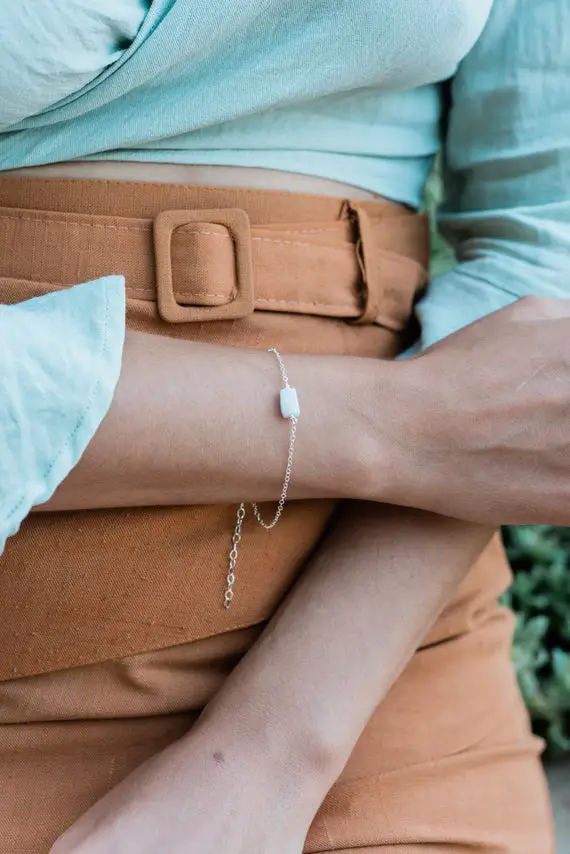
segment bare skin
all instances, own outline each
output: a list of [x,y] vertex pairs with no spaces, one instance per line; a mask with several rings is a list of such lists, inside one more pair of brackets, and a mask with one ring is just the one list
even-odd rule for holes
[[[570,400],[570,301],[528,298],[485,318],[443,341],[416,359],[393,363],[347,357],[287,356],[287,366],[303,404],[291,498],[335,497],[376,501],[414,507],[483,524],[524,523],[570,524],[570,434],[567,429]],[[276,408],[277,370],[269,355],[129,332],[122,375],[113,406],[86,455],[49,504],[53,510],[116,506],[215,503],[273,499],[280,494],[288,432]],[[195,371],[172,372],[172,364],[195,365]]]
[[[84,458],[50,502],[50,509],[62,510],[95,507],[238,502],[244,500],[273,500],[281,491],[290,429],[278,411],[279,372],[274,358],[269,354],[128,332],[121,377],[113,405]],[[369,488],[380,499],[387,497],[392,457],[389,431],[398,429],[388,404],[402,368],[370,359],[287,355],[286,362],[291,381],[298,388],[302,409],[295,455],[295,469],[290,498],[333,497],[364,498]],[[173,365],[183,365],[185,370],[173,370]]]
[[[333,536],[325,542],[286,605],[189,735],[137,771],[93,808],[56,843],[51,854],[145,854],[159,850],[175,854],[262,854],[300,854],[308,826],[368,719],[491,534],[491,529],[405,509],[356,504],[344,512]],[[532,397],[533,383],[551,377],[550,419],[555,413],[558,438],[565,405],[557,380],[560,373],[559,338],[549,350],[548,339],[570,333],[569,307],[544,301],[505,311],[406,365],[384,365],[372,384],[383,402],[381,389],[393,376],[404,414],[373,422],[375,428],[363,443],[369,456],[340,471],[341,489],[325,466],[346,465],[346,451],[330,449],[316,465],[309,446],[299,446],[298,489],[308,495],[328,494],[412,504],[454,514],[458,504],[445,494],[460,460],[461,481],[457,486],[464,517],[495,524],[503,511],[513,518],[543,513],[542,506],[521,507],[515,482],[521,459],[542,453],[536,471],[552,466],[544,451],[548,421]],[[168,448],[153,445],[141,423],[141,443],[129,455],[130,474],[121,493],[113,467],[139,413],[136,406],[137,358],[130,360],[128,344],[124,379],[113,410],[86,458],[55,499],[55,508],[156,501],[140,474],[157,452],[164,465],[160,487],[163,503],[180,499],[182,487]],[[483,402],[508,387],[526,389],[518,417],[529,420],[528,441],[522,451],[507,445],[514,429],[505,404],[473,412],[453,431],[448,468],[444,462],[450,427],[441,439],[434,421],[426,432],[425,407],[449,407],[454,395],[465,394],[452,410],[454,418],[470,400],[462,385],[473,375],[480,378],[468,390]],[[193,421],[182,437],[189,472],[202,479],[202,490],[195,500],[204,501],[204,481],[218,479],[210,500],[263,497],[243,478],[222,486],[230,462],[244,455],[243,432],[235,452],[222,442],[225,458],[219,472],[207,460],[207,472],[200,468],[199,421]],[[485,354],[484,343],[488,336],[500,337],[498,386],[490,386],[486,370],[490,354],[497,366],[497,352]],[[263,464],[263,489],[273,490],[278,471],[270,452]],[[541,370],[522,354],[541,341]],[[547,511],[565,515],[567,502],[557,494]],[[267,369],[251,365],[257,392]],[[496,473],[497,464],[508,470],[509,484],[505,490]],[[481,494],[488,496],[498,486],[498,500],[480,508]],[[168,427],[175,436],[183,418],[177,412]],[[325,369],[314,389],[328,388]],[[328,697],[335,714],[322,719]],[[350,424],[336,424],[350,442]],[[471,361],[461,374],[461,358],[467,351]],[[298,375],[298,387],[308,374],[300,362]],[[187,390],[197,412],[196,387]],[[530,322],[537,313],[558,316]],[[264,440],[273,426],[264,422]],[[146,410],[150,422],[159,413]],[[369,421],[361,411],[356,421]],[[552,478],[545,476],[544,494]]]
[[[300,428],[291,498],[336,497],[377,501],[414,507],[483,524],[534,523],[570,524],[570,436],[566,427],[570,399],[570,301],[529,297],[480,321],[441,342],[417,359],[396,363],[346,357],[287,356],[287,365],[303,400],[303,419]],[[270,500],[278,495],[283,472],[284,426],[276,409],[276,366],[268,355],[129,332],[122,375],[112,409],[83,460],[57,493],[49,509]],[[283,188],[309,192],[375,198],[370,194],[331,181],[254,169],[113,163],[76,163],[15,172],[10,174],[141,179],[148,169],[151,179]],[[184,363],[185,371],[174,374],[171,365]]]
[[233,673],[190,734],[133,773],[79,820],[53,847],[51,854],[157,854],[300,854],[312,819],[344,765],[370,715],[380,703],[436,617],[489,539],[488,529],[409,510],[356,504],[346,509],[303,578],[261,638]]

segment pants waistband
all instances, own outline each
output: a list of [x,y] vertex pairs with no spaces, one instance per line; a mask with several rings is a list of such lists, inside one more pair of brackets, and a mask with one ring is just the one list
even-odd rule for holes
[[[407,325],[416,293],[426,282],[429,259],[429,231],[426,218],[401,205],[384,202],[373,203],[271,191],[199,187],[183,185],[96,180],[0,178],[0,277],[44,283],[53,289],[112,274],[125,275],[129,299],[157,302],[161,318],[171,324],[241,319],[256,311],[312,315],[379,325],[398,332]],[[15,250],[25,245],[26,252]]]

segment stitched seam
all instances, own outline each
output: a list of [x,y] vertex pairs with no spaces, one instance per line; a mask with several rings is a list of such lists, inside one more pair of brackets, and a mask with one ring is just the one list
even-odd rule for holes
[[101,224],[77,221],[71,221],[61,217],[55,217],[45,218],[34,216],[29,216],[26,214],[15,215],[9,214],[1,214],[0,219],[5,220],[11,220],[31,222],[38,222],[44,224],[54,223],[59,225],[63,224],[89,228],[108,229],[120,231],[149,231],[151,227],[150,223],[146,226],[119,226],[111,224]]
[[[50,177],[42,179],[47,182],[73,184],[89,184],[95,182],[99,185],[122,186],[131,186],[143,188],[148,192],[149,185],[168,187],[174,186],[185,189],[193,189],[196,185],[180,183],[171,184],[160,182],[132,181],[125,181],[117,179],[87,178],[61,178]],[[271,196],[291,199],[291,197],[302,198],[308,201],[313,201],[317,198],[328,201],[335,202],[341,203],[346,200],[342,197],[316,197],[310,194],[296,193],[290,191],[268,190],[248,190],[247,192],[261,198]],[[398,209],[404,206],[397,203],[385,202],[379,202],[375,203],[388,209],[394,207]],[[21,178],[4,178],[3,181],[31,182],[35,182],[37,178]],[[222,189],[237,189],[233,188],[209,187],[200,185],[201,190],[206,189],[217,193]]]
[[[280,305],[284,307],[291,307],[295,306],[308,308],[310,307],[317,308],[355,311],[355,305],[346,303],[341,304],[312,301],[289,300],[255,297],[255,305],[262,303],[265,304]],[[127,295],[133,293],[149,294],[151,289],[131,288],[127,288]],[[203,294],[202,296],[213,298],[218,298],[227,297],[229,294]],[[176,290],[176,295],[181,296],[192,296],[192,292],[184,292]],[[198,308],[216,308],[222,306],[195,306]]]
[[345,254],[347,249],[353,248],[353,244],[349,244],[345,247],[340,247],[320,246],[316,244],[272,238],[260,237],[252,237],[252,241],[261,241],[278,244],[297,246],[304,248],[310,248],[311,250],[320,249],[324,249],[328,251],[341,252]]
[[355,310],[355,304],[348,304],[326,303],[315,301],[285,300],[266,298],[256,298],[254,303],[277,304],[285,306],[295,306],[323,308],[340,309]]
[[[329,233],[337,233],[337,229],[333,228],[327,229],[291,229],[284,226],[283,227],[279,226],[280,229],[289,234],[306,234]],[[228,235],[223,233],[200,230],[199,233],[227,239]],[[185,223],[174,230],[182,230],[191,229],[193,223]],[[255,236],[252,240],[273,240],[271,237]],[[304,243],[300,245],[318,246],[321,244]],[[199,225],[201,221],[196,221],[193,225]],[[209,220],[205,219],[203,222],[207,223]],[[348,243],[349,246],[354,244]],[[325,246],[324,248],[330,248]],[[256,226],[260,227],[264,226]]]
[[285,225],[279,225],[280,229],[289,233],[296,234],[308,234],[331,233],[338,233],[338,229],[332,227],[328,228],[310,229],[302,229],[290,228]]
[[[289,300],[269,298],[255,297],[255,303],[272,304],[277,304],[286,307],[294,306],[305,307],[323,308],[355,311],[355,305],[347,303],[327,303],[316,301]],[[127,286],[126,289],[127,296],[133,294],[154,295],[154,289],[150,287],[148,288],[134,288]],[[61,285],[53,283],[45,283],[51,289],[64,290],[71,286],[68,285]],[[227,298],[229,293],[217,294],[206,293],[201,296],[212,298]],[[188,293],[176,290],[176,294],[183,296],[191,296],[191,292]],[[221,306],[196,306],[207,308],[216,308]],[[34,285],[39,283],[31,282]]]
[[[281,230],[290,234],[306,234],[329,233],[337,233],[337,229],[333,228],[327,229],[291,229],[279,226]],[[199,233],[227,239],[228,235],[223,233],[200,230]],[[260,235],[252,237],[252,240],[267,240],[273,242],[277,242],[276,238],[265,237]],[[191,227],[191,223],[187,223],[174,230],[184,230]],[[306,243],[302,243],[298,245],[317,246],[321,244]],[[323,248],[340,248],[338,247],[331,247],[323,246]],[[347,242],[348,247],[354,244]],[[200,220],[195,223],[199,224]],[[207,218],[204,222],[208,222]]]
[[[232,293],[197,293],[190,291],[181,291],[176,289],[175,293],[182,296],[196,296],[212,298],[225,298],[227,299],[232,296]],[[153,295],[155,293],[155,289],[149,286],[148,288],[135,288],[127,286],[126,290],[128,295],[133,294]]]
[[[42,477],[45,481],[66,449],[81,427],[92,407],[95,399],[101,386],[101,378],[99,377],[94,386],[86,405],[79,418],[72,432],[67,438],[56,454],[51,463],[44,472]],[[104,356],[107,350],[108,344],[108,332],[110,308],[109,291],[108,283],[105,287],[105,307],[102,343],[100,351],[100,357]],[[23,494],[20,499],[8,514],[5,521],[9,521],[15,514],[23,504],[27,496]]]
[[[122,231],[139,231],[150,232],[151,224],[144,226],[120,226],[112,224],[106,224],[75,221],[70,221],[64,218],[51,217],[47,219],[35,216],[5,214],[1,214],[0,219],[42,223],[47,224],[51,223],[78,226],[83,228]],[[286,245],[324,249],[339,252],[343,252],[352,247],[352,243],[342,247],[319,246],[318,244],[307,243],[259,236],[254,236],[251,241],[261,241]],[[212,236],[228,240],[228,235],[210,231],[200,230],[199,234]],[[183,230],[186,226],[180,226],[177,230]]]
[[[201,229],[197,232],[201,235],[207,235],[212,236],[226,240],[229,239],[230,235],[217,232],[213,232]],[[180,231],[191,230],[191,224],[187,223],[187,224],[177,227],[174,231]],[[198,221],[195,225],[199,225]],[[207,220],[204,221],[207,222]]]

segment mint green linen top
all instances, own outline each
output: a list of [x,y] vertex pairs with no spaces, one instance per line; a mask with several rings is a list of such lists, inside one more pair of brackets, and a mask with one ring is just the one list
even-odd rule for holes
[[[359,186],[417,207],[436,151],[444,149],[446,194],[440,225],[456,247],[458,263],[452,271],[434,280],[417,310],[422,329],[419,347],[424,347],[477,318],[529,293],[570,296],[570,2],[564,0],[211,0],[30,0],[3,5],[0,15],[0,170],[78,159],[109,159],[255,166],[311,174]],[[124,328],[123,285],[116,278],[0,311],[0,547],[33,505],[46,498],[76,462],[108,408],[119,369]],[[111,317],[103,334],[101,317]]]

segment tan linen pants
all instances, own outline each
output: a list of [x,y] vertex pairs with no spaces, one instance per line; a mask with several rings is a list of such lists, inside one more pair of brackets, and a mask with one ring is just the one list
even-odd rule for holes
[[[32,516],[10,542],[0,566],[0,854],[46,854],[57,836],[130,770],[188,730],[295,581],[330,518],[334,502],[300,502],[289,505],[281,523],[270,533],[247,525],[241,552],[239,597],[229,613],[220,605],[235,507],[155,508]],[[277,346],[286,351],[394,357],[427,261],[425,223],[402,207],[274,193],[124,182],[4,179],[0,181],[0,301],[9,302],[108,273],[126,273],[129,323],[138,329],[241,347]],[[456,854],[479,851],[506,854],[550,854],[554,850],[547,793],[539,763],[540,743],[532,737],[510,664],[512,617],[495,602],[510,574],[498,540],[485,552],[368,725],[344,771],[316,817],[306,842],[306,852],[363,850],[413,854]]]

